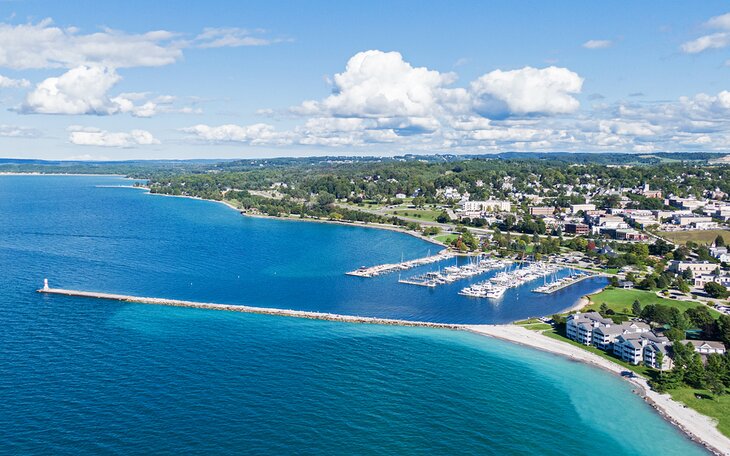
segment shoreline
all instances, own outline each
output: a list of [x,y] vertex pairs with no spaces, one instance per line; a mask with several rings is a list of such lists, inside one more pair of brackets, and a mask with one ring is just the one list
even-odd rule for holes
[[157,305],[219,311],[236,312],[357,324],[373,324],[389,326],[416,327],[462,331],[485,337],[491,337],[528,348],[535,349],[601,369],[608,373],[620,376],[636,388],[632,391],[637,394],[665,420],[673,425],[689,439],[717,455],[730,455],[730,439],[719,432],[715,420],[687,407],[671,398],[668,394],[661,394],[652,390],[644,377],[625,377],[620,375],[627,370],[620,365],[581,348],[516,325],[469,325],[358,316],[298,310],[200,302],[173,299],[144,297],[96,292],[49,288],[36,290],[42,294],[105,300],[146,305]]
[[260,214],[251,214],[242,212],[242,209],[237,207],[225,200],[215,200],[192,196],[184,195],[172,195],[160,193],[152,193],[149,187],[141,186],[136,187],[130,186],[130,188],[137,188],[144,189],[149,195],[189,199],[219,203],[224,205],[238,212],[242,216],[262,219],[297,222],[307,222],[314,223],[331,224],[343,226],[351,226],[375,229],[381,229],[406,234],[431,243],[444,248],[449,248],[449,246],[432,238],[427,237],[421,233],[408,230],[402,228],[394,225],[387,225],[376,223],[369,223],[353,221],[351,222],[310,218],[292,217],[279,217]]
[[[448,324],[368,317],[362,317],[280,309],[168,300],[156,298],[125,297],[120,295],[100,296],[104,293],[74,292],[70,290],[54,290],[55,294],[93,298],[110,299],[125,302],[159,305],[167,305],[214,310],[235,311],[298,318],[303,318],[362,324],[373,324],[421,327],[467,331],[477,335],[495,338],[526,347],[543,351],[595,367],[619,376],[625,369],[621,366],[585,350],[515,325],[472,325]],[[714,454],[730,454],[730,440],[719,432],[713,419],[699,413],[673,400],[669,395],[653,392],[644,378],[623,378],[637,388],[633,391],[639,395],[664,419],[676,427],[691,440],[701,445]],[[327,223],[389,230],[407,234],[444,247],[442,243],[396,226],[357,222],[345,222],[329,220],[283,217],[276,217],[260,214],[241,214],[247,216],[260,218],[321,223]],[[169,195],[150,192],[149,188],[142,186],[130,188],[140,188],[152,195],[194,199],[221,203],[240,213],[242,210],[225,200],[215,200],[183,195]],[[561,313],[579,310],[591,303],[587,295],[582,297],[570,308]],[[73,175],[66,174],[17,173],[23,175]],[[120,176],[103,174],[97,176]],[[91,176],[91,174],[78,174],[82,176]]]
[[[717,428],[717,423],[713,418],[703,415],[679,402],[675,401],[667,394],[661,394],[651,389],[644,377],[620,377],[629,382],[637,389],[633,390],[664,419],[676,427],[691,440],[716,455],[730,455],[730,439],[722,434]],[[464,325],[463,329],[474,334],[494,338],[556,355],[618,375],[627,370],[621,366],[581,348],[548,337],[538,332],[514,325]]]

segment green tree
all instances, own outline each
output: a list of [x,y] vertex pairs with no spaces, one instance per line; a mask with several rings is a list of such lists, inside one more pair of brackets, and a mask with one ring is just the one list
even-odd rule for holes
[[718,235],[715,239],[714,244],[718,247],[726,246],[725,245],[725,241],[723,236],[722,235]]
[[634,300],[633,304],[632,305],[632,313],[637,316],[641,315],[642,307],[640,302],[638,301],[640,300]]
[[709,282],[704,285],[704,290],[710,297],[720,299],[728,297],[728,291],[726,287],[721,284],[714,282]]
[[605,302],[602,302],[599,308],[601,315],[606,316],[608,313],[609,308]]

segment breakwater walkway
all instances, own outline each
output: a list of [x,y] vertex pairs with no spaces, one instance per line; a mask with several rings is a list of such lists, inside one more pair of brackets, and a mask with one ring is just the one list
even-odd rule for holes
[[383,264],[370,267],[366,267],[364,266],[354,271],[346,272],[347,275],[370,278],[381,275],[404,270],[453,258],[456,255],[445,249],[444,250],[435,255],[402,262],[393,264]]
[[44,294],[109,300],[134,303],[180,307],[259,314],[282,316],[298,318],[344,322],[372,324],[417,327],[425,327],[445,329],[462,329],[463,325],[442,323],[403,320],[345,315],[310,311],[294,310],[237,305],[208,303],[182,300],[133,296],[107,293],[44,287],[36,291]]

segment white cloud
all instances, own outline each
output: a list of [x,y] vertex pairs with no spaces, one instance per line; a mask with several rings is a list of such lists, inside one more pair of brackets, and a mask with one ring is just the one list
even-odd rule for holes
[[72,126],[70,128],[69,141],[73,144],[79,145],[105,147],[113,147],[126,148],[144,145],[155,145],[161,143],[149,131],[136,129],[129,132],[110,132],[94,128]]
[[509,71],[495,70],[479,78],[471,83],[471,91],[476,98],[477,110],[487,115],[528,114],[561,114],[575,112],[579,107],[579,101],[571,95],[581,92],[583,80],[578,74],[567,69],[552,66],[547,68],[539,69],[530,67]]
[[165,95],[149,98],[149,93],[123,93],[116,96],[109,96],[108,93],[121,79],[114,69],[98,66],[87,66],[83,65],[70,70],[58,77],[47,78],[26,95],[25,102],[18,108],[18,112],[25,114],[101,115],[110,115],[122,113],[128,113],[136,117],[149,117],[161,113],[199,113],[200,109],[186,108],[178,108],[173,105],[175,97]]
[[215,143],[234,142],[239,142],[254,145],[267,145],[276,144],[280,145],[289,144],[290,140],[287,139],[287,135],[277,132],[273,126],[261,123],[250,125],[242,126],[231,124],[216,126],[212,126],[201,124],[182,129],[183,132],[192,134],[196,138]]
[[683,52],[693,54],[702,52],[709,49],[718,49],[726,47],[730,44],[730,33],[723,32],[719,32],[700,37],[696,39],[682,44],[680,48]]
[[59,77],[51,77],[38,84],[34,90],[27,94],[25,102],[19,110],[24,113],[59,114],[90,114],[105,115],[117,113],[121,108],[120,104],[108,98],[107,92],[121,79],[114,70],[97,66],[80,66],[70,70]]
[[24,88],[30,86],[30,81],[23,79],[14,79],[6,77],[7,76],[0,75],[0,88]]
[[264,46],[283,41],[280,39],[273,39],[260,36],[265,30],[252,30],[231,27],[227,28],[206,28],[195,39],[196,46],[200,48],[240,47],[249,46]]
[[25,137],[27,138],[32,137],[36,137],[40,136],[40,132],[33,128],[19,126],[0,124],[0,137],[15,137],[20,138]]
[[725,14],[721,15],[710,18],[705,24],[705,26],[710,28],[730,30],[730,12]]
[[445,88],[457,78],[453,73],[442,73],[422,67],[413,67],[403,59],[400,53],[371,50],[359,53],[349,59],[344,72],[335,75],[333,81],[333,94],[321,101],[307,101],[292,110],[301,114],[325,114],[337,117],[358,117],[375,118],[410,117],[414,116],[423,117],[436,115],[443,107],[441,103],[451,89]]
[[612,46],[612,40],[589,40],[582,44],[582,47],[589,49],[602,49],[607,48]]
[[82,34],[74,27],[61,28],[53,25],[51,18],[39,22],[14,25],[0,23],[0,66],[16,69],[31,69],[64,67],[68,68],[93,64],[114,68],[129,67],[144,67],[168,65],[182,58],[182,42],[176,41],[177,34],[163,30],[137,34],[131,34],[107,29],[96,33]]
[[730,43],[730,13],[725,14],[713,17],[703,24],[706,28],[714,29],[723,31],[705,35],[690,41],[684,43],[679,47],[683,52],[691,54],[699,53],[711,49],[718,49],[727,47]]

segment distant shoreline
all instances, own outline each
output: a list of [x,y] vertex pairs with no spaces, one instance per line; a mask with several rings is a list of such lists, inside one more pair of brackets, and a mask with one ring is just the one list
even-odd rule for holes
[[57,172],[53,173],[31,172],[0,172],[0,176],[76,176],[83,177],[81,176],[104,177],[121,177],[125,179],[137,180],[134,178],[129,177],[125,174],[113,174],[106,173],[102,174],[96,173],[59,173]]
[[419,232],[416,232],[393,225],[387,225],[376,223],[372,223],[358,222],[354,221],[350,222],[309,218],[289,217],[280,217],[261,214],[251,214],[243,212],[242,209],[237,207],[225,200],[215,200],[192,196],[184,195],[173,195],[151,192],[149,187],[142,186],[134,187],[135,188],[145,189],[149,195],[191,199],[202,201],[208,201],[222,204],[238,212],[244,217],[248,217],[272,220],[299,222],[308,222],[313,223],[332,224],[344,226],[350,226],[379,229],[397,232],[409,235],[439,246],[447,249],[449,246],[437,240],[428,237]]

